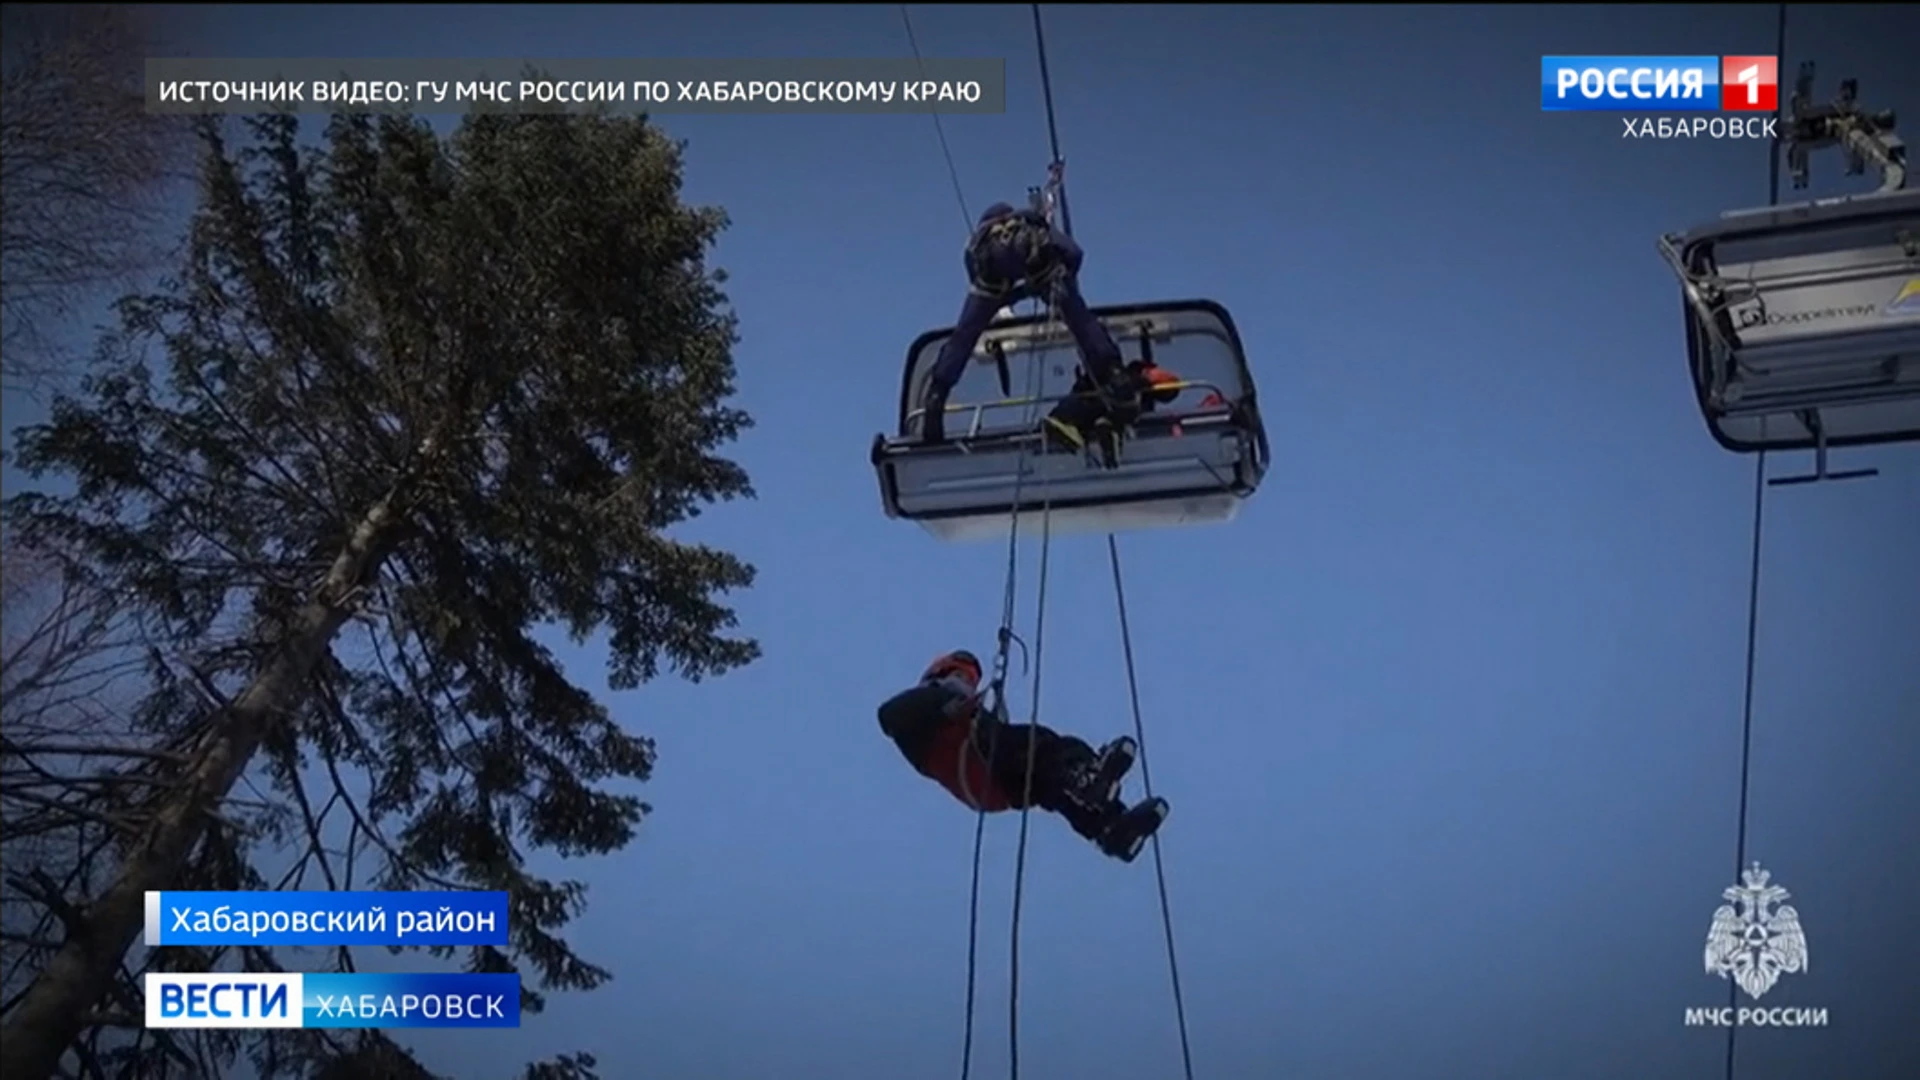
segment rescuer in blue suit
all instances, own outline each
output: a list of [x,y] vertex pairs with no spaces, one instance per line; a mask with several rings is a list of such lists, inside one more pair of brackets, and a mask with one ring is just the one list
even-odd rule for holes
[[922,438],[929,443],[945,441],[944,419],[948,399],[981,336],[1000,309],[1027,299],[1040,299],[1053,307],[1078,346],[1103,419],[1123,428],[1139,415],[1141,386],[1124,367],[1119,348],[1080,294],[1077,278],[1085,253],[1072,238],[1053,228],[1040,213],[998,202],[984,211],[964,253],[970,289],[953,331],[934,362],[923,400]]

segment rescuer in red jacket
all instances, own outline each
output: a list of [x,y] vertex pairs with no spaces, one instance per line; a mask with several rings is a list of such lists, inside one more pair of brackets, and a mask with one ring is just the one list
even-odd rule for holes
[[[896,695],[878,708],[879,724],[917,771],[938,783],[969,808],[983,812],[1018,810],[1030,805],[1060,815],[1077,834],[1097,844],[1108,855],[1131,863],[1167,816],[1169,804],[1156,796],[1130,808],[1120,799],[1121,786],[1139,751],[1133,739],[1121,735],[1097,751],[1084,741],[1037,724],[1011,724],[981,707],[981,664],[974,655],[963,650],[943,655],[930,665],[917,685]],[[1028,746],[1033,749],[1029,784]]]

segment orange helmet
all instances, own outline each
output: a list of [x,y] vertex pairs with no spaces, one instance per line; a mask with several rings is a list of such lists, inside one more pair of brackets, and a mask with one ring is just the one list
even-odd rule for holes
[[983,669],[977,657],[969,651],[958,650],[946,654],[934,660],[923,675],[923,681],[942,679],[957,675],[972,687],[977,687],[982,677]]
[[1154,401],[1163,404],[1171,402],[1179,396],[1181,378],[1175,373],[1144,359],[1135,361],[1128,365],[1128,371],[1137,379],[1141,389]]

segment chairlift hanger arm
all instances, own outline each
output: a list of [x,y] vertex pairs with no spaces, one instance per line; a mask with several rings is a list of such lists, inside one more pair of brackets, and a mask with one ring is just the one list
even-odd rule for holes
[[1829,446],[1826,429],[1818,411],[1810,409],[1800,412],[1799,419],[1815,437],[1815,466],[1811,473],[1780,477],[1768,480],[1769,486],[1790,486],[1824,482],[1871,478],[1879,475],[1879,469],[1871,467],[1844,471],[1833,471],[1829,469]]
[[1806,188],[1810,180],[1809,152],[1829,147],[1840,147],[1848,158],[1847,175],[1862,175],[1870,161],[1880,172],[1882,181],[1878,191],[1884,193],[1904,189],[1907,179],[1904,142],[1893,133],[1898,119],[1894,110],[1866,111],[1858,104],[1858,80],[1844,79],[1833,103],[1814,104],[1812,94],[1815,65],[1802,63],[1784,123],[1788,163],[1796,189]]

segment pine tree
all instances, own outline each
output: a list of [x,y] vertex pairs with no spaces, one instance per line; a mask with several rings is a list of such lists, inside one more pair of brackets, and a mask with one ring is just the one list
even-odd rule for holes
[[538,988],[593,988],[609,974],[572,953],[559,930],[583,905],[582,886],[531,874],[527,852],[609,853],[627,844],[647,808],[629,790],[651,770],[654,749],[566,675],[536,634],[543,625],[606,638],[610,688],[624,691],[668,671],[695,682],[756,658],[721,594],[750,586],[754,570],[736,557],[668,534],[710,504],[753,495],[744,471],[718,454],[751,420],[732,407],[734,322],[706,253],[726,222],[722,213],[681,203],[680,148],[642,118],[477,115],[444,140],[415,118],[334,117],[314,147],[291,116],[251,118],[237,144],[209,120],[200,206],[180,273],[151,295],[130,297],[86,384],[17,442],[23,468],[63,478],[72,494],[16,494],[5,506],[10,527],[135,607],[158,646],[141,724],[185,763],[134,808],[105,886],[75,901],[65,936],[0,1030],[0,1074],[14,1080],[50,1077],[141,932],[144,891],[196,887],[239,818],[223,811],[243,775],[274,794],[312,875],[349,888],[320,831],[349,832],[380,864],[352,887],[508,889],[511,947],[471,949],[469,971],[527,970],[527,1008],[540,1008]]

